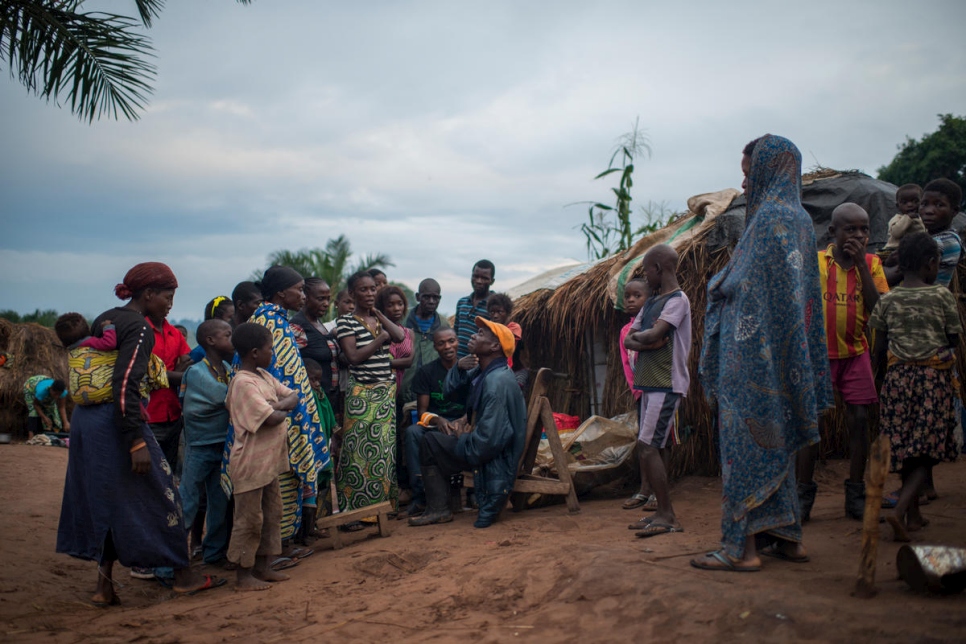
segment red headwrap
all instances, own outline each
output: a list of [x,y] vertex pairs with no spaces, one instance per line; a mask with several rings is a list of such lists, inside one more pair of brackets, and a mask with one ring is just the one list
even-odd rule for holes
[[166,264],[158,262],[146,262],[137,265],[130,269],[125,276],[123,282],[115,286],[115,295],[120,299],[124,300],[132,298],[135,294],[147,288],[153,288],[162,290],[175,289],[179,286],[174,274]]

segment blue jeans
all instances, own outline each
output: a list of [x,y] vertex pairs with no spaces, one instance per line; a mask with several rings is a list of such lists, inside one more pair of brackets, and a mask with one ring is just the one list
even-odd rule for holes
[[425,491],[423,486],[420,467],[420,446],[424,434],[428,431],[437,431],[414,423],[405,429],[405,452],[409,481],[412,492],[412,504],[426,507]]
[[184,521],[187,531],[192,526],[199,510],[201,495],[203,489],[207,497],[206,530],[202,544],[204,562],[214,563],[225,558],[229,544],[230,528],[228,521],[229,498],[225,494],[220,485],[220,472],[222,459],[223,443],[218,444],[187,447],[179,491],[181,496]]

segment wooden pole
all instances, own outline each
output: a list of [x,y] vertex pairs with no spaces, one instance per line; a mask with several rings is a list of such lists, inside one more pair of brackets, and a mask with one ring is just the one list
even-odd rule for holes
[[872,443],[866,477],[866,503],[864,511],[861,558],[858,577],[853,595],[862,598],[873,598],[877,592],[874,585],[880,527],[879,518],[885,480],[887,475],[890,456],[890,441],[888,436],[881,435]]

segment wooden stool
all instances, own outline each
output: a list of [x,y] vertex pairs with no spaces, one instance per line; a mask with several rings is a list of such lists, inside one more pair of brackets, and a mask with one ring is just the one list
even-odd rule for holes
[[340,527],[373,515],[377,515],[379,533],[381,537],[390,537],[390,531],[388,513],[392,511],[392,504],[387,501],[354,510],[337,513],[317,519],[316,524],[317,528],[322,529],[331,528],[330,533],[333,540],[334,549],[342,549],[341,532]]

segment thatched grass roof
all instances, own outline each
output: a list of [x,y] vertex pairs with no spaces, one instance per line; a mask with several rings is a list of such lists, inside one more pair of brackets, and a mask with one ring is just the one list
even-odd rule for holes
[[10,353],[13,359],[0,369],[0,432],[13,434],[17,436],[23,435],[27,414],[26,404],[23,395],[24,382],[31,376],[42,374],[67,381],[67,356],[53,330],[33,323],[15,324],[0,317],[0,352]]

